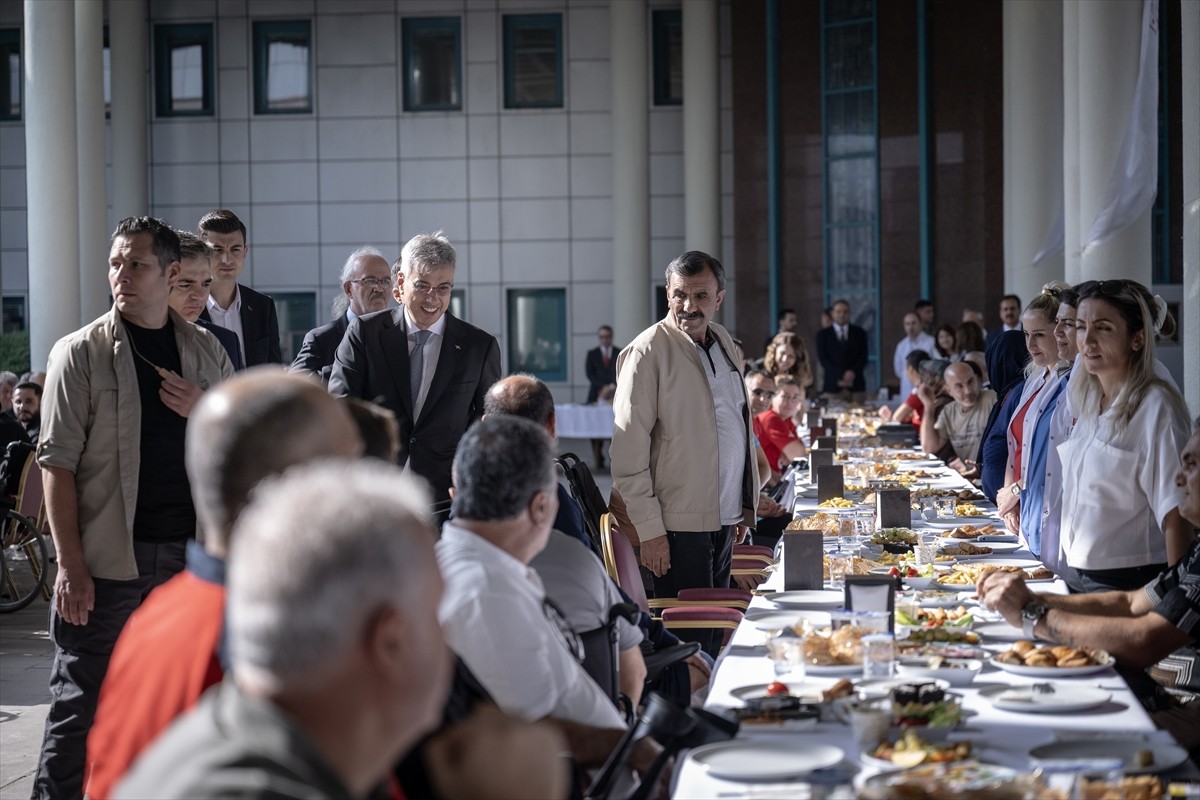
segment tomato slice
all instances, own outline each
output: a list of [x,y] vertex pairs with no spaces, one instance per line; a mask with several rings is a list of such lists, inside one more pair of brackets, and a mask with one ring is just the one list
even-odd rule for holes
[[790,689],[786,684],[776,681],[768,685],[765,691],[767,696],[785,696],[790,694]]

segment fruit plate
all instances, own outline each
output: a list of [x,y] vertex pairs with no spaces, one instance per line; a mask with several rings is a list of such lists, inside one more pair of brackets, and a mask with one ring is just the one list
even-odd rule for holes
[[[1188,758],[1187,751],[1175,744],[1148,742],[1141,739],[1111,739],[1081,738],[1062,740],[1036,747],[1029,751],[1029,755],[1035,762],[1054,761],[1120,759],[1123,763],[1122,771],[1127,774],[1148,774],[1170,770],[1186,762]],[[1147,753],[1149,757],[1149,763],[1144,763]]]

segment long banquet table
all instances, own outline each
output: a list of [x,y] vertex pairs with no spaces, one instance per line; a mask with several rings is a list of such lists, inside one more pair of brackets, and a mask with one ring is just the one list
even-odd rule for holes
[[[1112,668],[1081,677],[1054,679],[1054,684],[1099,687],[1111,693],[1111,701],[1087,711],[1058,714],[1017,713],[996,709],[979,691],[989,687],[1043,682],[1047,679],[1022,677],[985,665],[984,670],[969,687],[955,687],[967,716],[960,728],[953,732],[949,741],[971,740],[977,760],[1020,770],[1032,769],[1029,749],[1058,740],[1099,737],[1131,737],[1168,744],[1174,741],[1168,733],[1158,730],[1125,682]],[[815,744],[833,744],[845,753],[843,764],[825,771],[780,782],[752,782],[725,780],[709,775],[703,766],[686,757],[680,759],[674,776],[673,798],[853,796],[851,785],[884,770],[863,761],[847,724],[823,719],[814,726],[793,731],[741,729],[738,738],[794,745],[798,752]],[[768,633],[756,628],[753,619],[765,613],[785,611],[760,594],[754,597],[746,616],[716,663],[705,708],[717,712],[742,705],[731,692],[737,688],[776,681],[773,662],[767,657],[765,643]],[[838,678],[807,675],[803,685],[804,695],[831,686]],[[775,570],[759,590],[769,592],[783,589],[782,568]],[[1189,761],[1166,775],[1195,780],[1200,774]],[[1062,581],[1029,585],[1036,591],[1066,593]],[[1011,642],[985,639],[982,646],[997,653],[1009,647]],[[1027,549],[996,555],[996,560],[1033,557]],[[816,509],[816,499],[797,499],[796,513]],[[818,615],[825,610],[795,610],[796,617]],[[973,593],[963,592],[962,599],[969,599]],[[919,529],[923,523],[914,520],[913,527]]]

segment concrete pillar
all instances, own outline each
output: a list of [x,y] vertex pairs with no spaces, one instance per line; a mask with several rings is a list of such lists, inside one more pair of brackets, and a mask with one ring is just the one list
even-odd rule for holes
[[718,0],[689,0],[682,7],[683,59],[683,120],[685,215],[685,249],[703,251],[722,259],[720,171]]
[[1078,177],[1080,166],[1078,142],[1079,132],[1079,65],[1078,2],[1074,0],[1062,0],[1063,21],[1062,25],[1063,45],[1063,137],[1061,145],[1063,164],[1064,227],[1064,268],[1065,280],[1075,286],[1084,280],[1080,253],[1082,245],[1079,206],[1079,184]]
[[653,305],[648,290],[650,272],[649,135],[648,15],[645,0],[625,0],[610,4],[610,38],[612,95],[613,267],[614,330],[617,341],[628,342],[651,323]]
[[148,30],[145,0],[123,0],[109,3],[112,165],[113,183],[113,211],[116,219],[149,214],[148,179],[147,120],[148,92],[147,46]]
[[1183,391],[1193,417],[1200,414],[1200,2],[1182,2],[1180,6],[1182,106],[1181,122],[1182,144],[1183,254],[1183,300],[1181,307],[1183,342]]
[[29,326],[32,370],[44,370],[51,347],[62,336],[78,328],[80,313],[79,279],[75,262],[79,251],[77,195],[78,191],[76,138],[74,8],[72,3],[24,0],[24,82],[27,185],[29,300]]
[[1005,292],[1015,293],[1028,303],[1047,281],[1063,279],[1064,263],[1062,251],[1033,262],[1063,208],[1063,81],[1050,79],[1063,73],[1063,13],[1061,0],[1008,0],[1003,4],[1004,132],[1004,220]]
[[[1067,252],[1080,251],[1101,206],[1118,156],[1132,104],[1138,74],[1141,37],[1143,4],[1137,0],[1065,0],[1064,7],[1075,5],[1074,14],[1064,13],[1064,36],[1073,24],[1077,49],[1074,79],[1077,87],[1076,126],[1073,137],[1064,139],[1065,152],[1074,149],[1078,162],[1077,173],[1065,172],[1064,182],[1076,181],[1078,189],[1078,216],[1065,232]],[[1132,278],[1148,286],[1152,283],[1151,212],[1148,207],[1141,217],[1107,242],[1080,252],[1079,274],[1082,279]]]
[[109,289],[105,265],[107,252],[107,203],[105,153],[105,123],[103,79],[103,0],[75,0],[75,51],[76,121],[78,170],[79,256],[77,261],[80,291],[80,325],[101,315],[109,305]]

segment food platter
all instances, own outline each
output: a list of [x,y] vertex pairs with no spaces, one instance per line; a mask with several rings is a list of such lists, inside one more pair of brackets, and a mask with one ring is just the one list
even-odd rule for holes
[[1043,666],[1039,667],[1013,664],[999,661],[994,657],[988,660],[990,665],[1009,673],[1025,677],[1044,678],[1056,678],[1075,677],[1093,674],[1109,669],[1115,663],[1111,656],[1105,654],[1103,658],[1092,664],[1084,666],[1072,667]]

